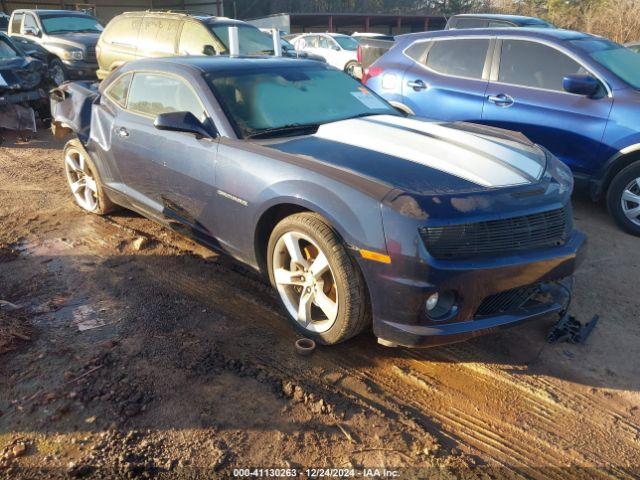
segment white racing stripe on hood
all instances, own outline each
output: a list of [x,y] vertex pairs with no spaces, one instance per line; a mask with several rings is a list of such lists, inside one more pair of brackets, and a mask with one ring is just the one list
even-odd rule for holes
[[[544,167],[534,159],[516,150],[473,134],[445,127],[436,123],[427,122],[392,116],[377,116],[372,118],[346,120],[323,125],[317,130],[316,137],[378,152],[430,167],[486,187],[500,187],[530,183],[532,178],[539,179]],[[409,129],[416,130],[425,134],[418,133]]]

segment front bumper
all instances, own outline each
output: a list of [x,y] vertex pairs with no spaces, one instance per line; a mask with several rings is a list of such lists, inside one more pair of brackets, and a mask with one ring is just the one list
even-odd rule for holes
[[[391,275],[381,266],[369,266],[363,268],[371,294],[374,332],[383,344],[416,347],[432,346],[458,342],[524,322],[540,319],[559,313],[565,308],[572,285],[560,282],[571,277],[584,256],[586,237],[583,233],[574,230],[565,244],[554,248],[511,257],[482,261],[421,263],[410,268],[403,268],[405,275]],[[533,300],[515,308],[489,315],[478,316],[477,311],[485,299],[501,293],[534,285],[546,292],[544,301]],[[423,305],[430,294],[443,290],[453,290],[460,300],[456,313],[446,321],[438,322],[428,319]]]
[[93,79],[97,78],[96,73],[99,67],[97,63],[80,61],[63,61],[64,66],[67,74],[70,79],[76,80],[89,79]]

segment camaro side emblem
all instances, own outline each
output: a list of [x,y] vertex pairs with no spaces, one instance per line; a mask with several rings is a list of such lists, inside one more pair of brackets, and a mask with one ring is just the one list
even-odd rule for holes
[[217,190],[217,193],[222,196],[244,206],[248,206],[248,202],[240,198],[228,193],[221,190]]

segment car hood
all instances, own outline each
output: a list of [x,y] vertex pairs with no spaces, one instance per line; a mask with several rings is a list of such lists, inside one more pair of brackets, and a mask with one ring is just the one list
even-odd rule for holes
[[79,33],[56,34],[49,37],[52,43],[83,49],[94,46],[98,43],[100,33],[81,32]]
[[262,145],[290,154],[332,165],[352,174],[364,176],[397,189],[420,194],[469,192],[537,183],[546,169],[546,154],[522,135],[504,130],[465,123],[444,123],[399,116],[385,115],[340,121],[322,125],[314,135],[265,141]]
[[0,59],[0,93],[9,90],[29,90],[36,87],[41,82],[42,78],[43,63],[36,59],[25,57],[17,56],[9,59]]

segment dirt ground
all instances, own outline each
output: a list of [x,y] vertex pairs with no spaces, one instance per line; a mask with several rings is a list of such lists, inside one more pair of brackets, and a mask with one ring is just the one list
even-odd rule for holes
[[320,348],[309,358],[294,354],[295,333],[279,309],[273,292],[260,277],[224,256],[218,256],[149,221],[126,211],[104,218],[84,214],[72,202],[62,172],[61,143],[44,131],[27,145],[10,136],[0,150],[0,301],[0,323],[15,325],[19,335],[0,352],[0,478],[111,477],[130,478],[230,478],[236,469],[254,467],[292,469],[301,477],[334,472],[306,472],[307,468],[340,467],[361,476],[365,467],[384,469],[396,478],[576,478],[631,479],[640,477],[640,302],[637,283],[640,279],[640,240],[618,231],[602,206],[575,198],[576,225],[589,234],[589,252],[578,274],[572,311],[582,322],[599,313],[602,319],[586,345],[547,345],[543,338],[555,319],[519,327],[457,345],[424,350],[390,349],[378,345],[370,333],[336,347]]

